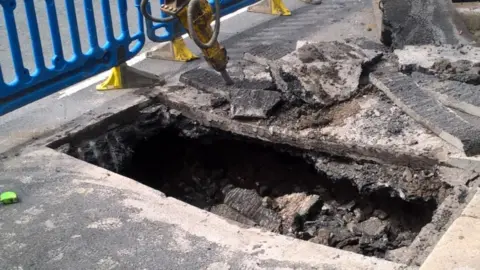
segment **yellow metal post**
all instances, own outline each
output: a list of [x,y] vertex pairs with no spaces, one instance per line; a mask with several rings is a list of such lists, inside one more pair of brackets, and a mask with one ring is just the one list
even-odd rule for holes
[[125,89],[130,88],[136,88],[157,86],[162,85],[166,82],[161,78],[159,76],[130,67],[126,64],[122,64],[112,69],[110,75],[100,84],[96,86],[96,89],[100,91],[113,90]]
[[285,6],[282,0],[262,0],[256,4],[249,7],[248,10],[249,12],[260,13],[269,14],[274,15],[289,16],[291,15],[291,11]]
[[163,44],[152,50],[148,52],[146,56],[152,59],[167,60],[172,61],[187,62],[200,58],[192,52],[187,46],[183,38],[182,37],[178,37],[167,43]]

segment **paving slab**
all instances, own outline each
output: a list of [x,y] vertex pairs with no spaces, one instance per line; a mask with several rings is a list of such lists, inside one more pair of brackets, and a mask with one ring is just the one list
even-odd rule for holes
[[386,0],[382,0],[381,5],[383,12],[382,21],[383,25],[382,34],[382,40],[387,46],[391,46],[395,48],[401,48],[406,45],[443,44],[468,44],[474,39],[456,11],[452,1],[448,0],[410,0],[404,1]]
[[20,203],[0,207],[2,236],[0,240],[0,268],[5,269],[106,269],[118,268],[167,269],[219,269],[270,269],[274,268],[293,269],[409,269],[403,265],[352,253],[251,228],[247,229],[217,216],[174,199],[132,180],[49,149],[44,148],[35,150],[27,150],[17,157],[1,163],[0,185],[2,189],[16,190],[20,197]]
[[377,71],[370,74],[370,79],[372,83],[386,94],[393,102],[414,119],[429,129],[443,139],[459,149],[464,151],[467,156],[480,154],[480,143],[478,135],[480,132],[480,126],[475,123],[469,122],[464,115],[461,116],[441,104],[432,96],[426,91],[418,86],[409,76],[386,67],[381,71]]
[[445,270],[478,269],[480,263],[480,234],[476,228],[480,228],[480,219],[468,217],[460,217],[451,225],[424,263],[420,268],[420,270]]

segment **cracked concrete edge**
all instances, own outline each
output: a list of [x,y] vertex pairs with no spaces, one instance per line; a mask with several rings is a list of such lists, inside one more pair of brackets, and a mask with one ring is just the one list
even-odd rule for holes
[[479,269],[480,261],[480,230],[477,229],[480,228],[480,189],[475,187],[475,194],[458,218],[449,227],[422,265],[420,269],[424,270]]
[[[259,129],[253,125],[242,122],[236,122],[240,125],[236,129],[227,123],[232,121],[231,119],[223,118],[199,109],[186,106],[177,95],[170,93],[162,87],[154,89],[142,89],[122,96],[118,99],[113,100],[94,110],[45,134],[34,141],[29,141],[25,144],[19,145],[2,154],[4,158],[14,155],[24,148],[41,147],[47,145],[54,148],[74,138],[83,139],[92,138],[105,131],[105,126],[112,128],[128,121],[134,121],[137,111],[155,103],[154,99],[158,99],[162,102],[182,112],[188,117],[196,118],[205,125],[237,133],[244,136],[257,138],[269,142],[276,135],[280,134],[284,131],[274,127],[267,129]],[[423,164],[428,166],[436,164],[442,164],[453,167],[474,171],[480,173],[480,157],[467,157],[463,154],[456,153],[448,155],[442,152],[429,156],[420,156],[407,152],[397,152],[387,148],[375,147],[363,145],[351,145],[340,142],[331,142],[313,139],[307,140],[307,144],[302,144],[295,139],[293,135],[288,136],[288,132],[286,137],[280,140],[290,145],[308,150],[315,150],[349,157],[358,160],[368,160],[383,164],[387,163],[401,165]],[[203,93],[196,99],[198,107],[210,106],[210,94]]]
[[[47,201],[49,196],[41,196],[39,188],[44,191],[55,187],[55,191],[64,200],[78,193],[84,196],[85,204],[95,201],[96,212],[101,210],[108,206],[109,211],[126,213],[127,219],[123,223],[148,223],[150,227],[159,227],[158,234],[174,234],[176,243],[189,243],[191,236],[201,240],[203,247],[212,246],[221,247],[215,257],[228,264],[240,254],[257,263],[256,267],[248,269],[262,269],[259,264],[269,261],[276,261],[280,265],[300,265],[309,269],[416,269],[408,266],[308,242],[268,232],[255,228],[242,228],[220,217],[177,200],[135,181],[48,148],[43,148],[25,152],[15,158],[9,159],[1,165],[7,173],[2,177],[8,177],[11,185],[24,185],[23,189],[27,190],[26,186],[35,187],[36,193],[21,194],[25,200],[22,206],[28,208],[22,215],[31,216],[32,206],[26,204],[33,203],[40,206],[51,205]],[[119,199],[114,206],[102,204],[102,194],[114,195]],[[134,264],[138,257],[129,258],[121,263],[126,265]],[[103,221],[91,212],[89,223]],[[187,251],[185,245],[174,246],[179,251],[179,255]],[[160,229],[165,224],[171,225],[171,230],[167,232]],[[65,204],[56,205],[56,211],[64,211]],[[65,223],[58,223],[57,231],[64,229]],[[2,212],[7,214],[16,208],[6,208]],[[41,226],[36,222],[29,222],[27,226]],[[78,262],[70,258],[68,263],[73,263],[72,268]],[[95,192],[86,192],[85,186],[97,191]],[[22,252],[27,252],[32,246],[27,245]],[[85,258],[93,254],[84,254],[77,259]],[[76,215],[84,216],[86,212],[78,211]],[[30,196],[36,197],[34,201],[27,202]],[[31,168],[37,168],[33,176]],[[44,160],[50,160],[47,165]],[[127,229],[125,225],[120,230]],[[5,227],[1,230],[5,232]],[[62,183],[58,184],[59,179]]]
[[[232,119],[218,115],[208,109],[201,109],[205,106],[208,106],[211,95],[204,93],[198,95],[194,94],[196,90],[188,87],[185,92],[179,93],[170,92],[157,88],[158,92],[153,97],[169,107],[179,111],[187,117],[193,119],[206,126],[220,129],[229,132],[266,141],[284,144],[306,150],[310,150],[327,153],[338,156],[348,157],[357,160],[363,160],[372,161],[381,164],[390,164],[412,166],[430,166],[441,163],[446,159],[447,155],[443,152],[423,153],[414,153],[407,151],[402,151],[397,149],[393,150],[388,147],[362,144],[357,142],[336,141],[333,139],[323,138],[318,134],[304,134],[299,136],[299,132],[282,127],[273,125],[267,126],[262,126],[246,122],[232,121]],[[193,104],[187,95],[195,95],[195,105]],[[199,102],[203,99],[203,104]]]
[[467,157],[463,155],[459,155],[458,154],[454,155],[449,155],[449,157],[443,162],[447,165],[466,170],[473,171],[480,173],[480,156]]
[[444,201],[439,205],[434,214],[430,223],[423,227],[409,247],[402,248],[403,254],[400,260],[393,260],[395,261],[411,265],[421,266],[425,261],[434,249],[447,230],[456,219],[461,216],[463,211],[468,203],[476,195],[476,190],[469,189],[462,185],[453,188],[452,193],[446,197]]
[[151,105],[152,101],[148,96],[134,92],[129,92],[98,107],[50,131],[45,133],[37,138],[15,146],[3,153],[0,153],[0,157],[7,158],[7,157],[17,155],[25,149],[36,148],[47,146],[55,148],[67,141],[71,142],[72,138],[83,140],[88,138],[97,134],[106,132],[106,129],[114,128],[125,123],[133,122],[141,109]]

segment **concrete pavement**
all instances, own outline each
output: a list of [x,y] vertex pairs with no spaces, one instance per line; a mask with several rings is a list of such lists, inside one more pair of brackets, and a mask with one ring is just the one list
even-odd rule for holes
[[[98,92],[92,87],[67,89],[0,118],[0,153],[5,153],[5,157],[0,156],[0,190],[17,190],[22,201],[18,204],[0,208],[0,229],[4,237],[0,238],[0,265],[2,269],[126,269],[141,267],[145,269],[382,269],[414,269],[407,266],[269,233],[256,229],[247,229],[164,195],[135,181],[44,147],[47,143],[80,130],[127,108],[144,106],[150,100],[134,90]],[[266,15],[247,13],[234,17],[224,23],[221,38],[225,43],[233,61],[240,59],[248,48],[261,43],[270,43],[274,40],[294,41],[306,38],[310,40],[333,40],[348,37],[375,37],[375,31],[367,31],[374,22],[369,1],[326,1],[320,6],[310,6],[295,0],[285,1],[293,12],[292,17],[274,17]],[[185,64],[146,59],[134,67],[165,76],[171,82],[182,71],[205,64],[201,61]],[[464,260],[474,267],[475,260],[468,261],[459,253],[452,260]],[[461,238],[457,235],[447,232],[444,237]],[[480,248],[469,242],[473,253]],[[443,255],[435,250],[430,256]],[[466,218],[462,217],[453,224],[456,225]]]

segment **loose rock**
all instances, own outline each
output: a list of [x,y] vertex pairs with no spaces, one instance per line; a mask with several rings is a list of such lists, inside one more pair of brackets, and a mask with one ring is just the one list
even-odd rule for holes
[[231,110],[230,110],[232,118],[267,118],[272,110],[281,102],[282,98],[280,93],[272,91],[262,90],[256,90],[236,89],[231,91]]
[[302,219],[301,222],[307,218],[309,214],[316,210],[320,208],[322,203],[319,199],[319,195],[307,195],[304,193],[293,193],[291,194],[285,195],[276,199],[276,202],[280,210],[279,214],[281,215],[283,221],[284,227],[290,227],[295,224],[297,218]]
[[387,223],[375,217],[373,217],[361,223],[359,223],[356,227],[356,228],[362,235],[366,234],[370,236],[376,236],[384,234],[387,228]]
[[272,231],[278,231],[281,224],[281,220],[277,213],[270,209],[263,207],[263,200],[254,190],[250,190],[238,188],[234,188],[228,192],[224,199],[224,203],[237,211],[241,214],[250,219],[265,228]]

